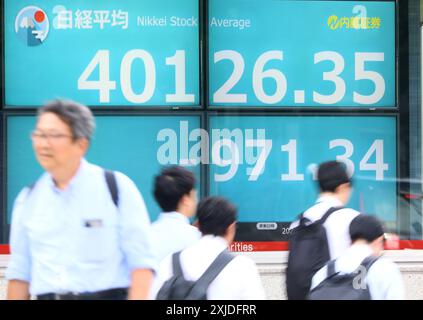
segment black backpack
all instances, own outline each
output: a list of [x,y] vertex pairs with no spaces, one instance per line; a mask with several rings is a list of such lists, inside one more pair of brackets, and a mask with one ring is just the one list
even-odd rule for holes
[[321,219],[311,223],[309,219],[305,218],[302,213],[299,217],[299,225],[292,230],[289,239],[289,250],[288,263],[286,273],[286,285],[287,295],[289,300],[305,300],[310,289],[313,275],[330,260],[330,255],[326,232],[323,225],[327,218],[334,212],[344,207],[331,207],[323,216]]
[[346,274],[341,274],[335,271],[335,260],[331,260],[327,265],[327,277],[321,283],[311,290],[308,296],[308,300],[371,300],[370,292],[367,284],[365,280],[369,269],[378,258],[373,256],[369,256],[364,259],[356,271]]
[[216,258],[203,274],[197,281],[189,281],[184,278],[180,263],[180,251],[172,255],[173,272],[173,276],[162,285],[156,297],[156,300],[207,300],[207,290],[210,284],[230,261],[235,257],[226,250],[223,250]]

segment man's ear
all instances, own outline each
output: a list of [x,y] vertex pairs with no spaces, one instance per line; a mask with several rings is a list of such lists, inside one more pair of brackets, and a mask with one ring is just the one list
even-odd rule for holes
[[228,230],[229,229],[233,232],[235,233],[236,229],[236,222],[234,222],[228,226]]
[[343,192],[348,189],[350,189],[350,183],[348,182],[341,184],[340,185],[336,187],[335,192],[336,193]]
[[81,150],[84,155],[88,149],[89,145],[89,141],[85,138],[79,138],[81,139],[77,139],[76,142]]
[[192,224],[194,226],[198,228],[199,228],[199,222],[197,218]]
[[232,242],[235,236],[236,230],[236,222],[234,222],[228,226],[225,233],[225,239],[226,237],[229,242]]
[[185,205],[189,204],[191,200],[190,198],[190,194],[188,193],[189,194],[185,194],[181,197],[178,205]]

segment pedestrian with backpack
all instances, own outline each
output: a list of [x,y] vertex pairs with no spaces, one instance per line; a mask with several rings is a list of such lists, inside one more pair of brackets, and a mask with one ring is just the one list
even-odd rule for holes
[[264,292],[258,271],[254,262],[247,257],[230,253],[227,248],[233,240],[235,235],[237,210],[229,201],[220,197],[210,197],[202,200],[198,205],[197,211],[198,227],[202,234],[202,238],[188,248],[167,257],[161,263],[153,284],[153,288],[151,294],[152,298],[163,300],[198,300],[202,299],[213,300],[235,300],[264,299]]
[[198,228],[192,225],[189,219],[195,214],[197,203],[197,192],[195,189],[196,178],[192,172],[180,166],[175,165],[162,169],[159,175],[154,178],[154,196],[157,202],[163,211],[152,225],[152,240],[158,263],[168,255],[181,250],[197,241],[202,236]]
[[345,253],[336,259],[329,262],[314,275],[310,292],[308,298],[314,300],[395,300],[404,299],[404,289],[402,277],[397,266],[392,262],[380,256],[384,247],[384,229],[382,224],[379,219],[374,216],[362,215],[358,215],[351,223],[349,228],[352,244]]
[[299,300],[305,300],[309,291],[313,275],[331,259],[335,259],[345,251],[350,245],[349,227],[350,223],[360,212],[344,207],[348,202],[351,194],[351,180],[343,163],[336,161],[328,161],[319,165],[317,173],[317,179],[319,191],[319,196],[315,204],[300,215],[298,220],[292,223],[289,241],[289,253],[286,274],[286,287],[288,299]]
[[6,275],[8,281],[8,299],[29,299],[30,295],[41,300],[101,300],[146,299],[149,291],[156,263],[151,247],[149,218],[143,199],[134,182],[122,173],[107,171],[97,165],[89,163],[84,157],[90,145],[95,125],[93,114],[89,108],[73,101],[55,100],[39,109],[35,128],[31,135],[35,155],[40,165],[45,171],[37,181],[29,187],[24,188],[17,197],[13,208],[10,240],[11,256]]

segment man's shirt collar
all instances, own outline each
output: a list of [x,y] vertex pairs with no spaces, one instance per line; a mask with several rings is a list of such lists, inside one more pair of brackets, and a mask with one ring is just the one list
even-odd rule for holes
[[71,179],[65,190],[62,190],[57,187],[52,176],[48,172],[48,183],[51,188],[56,192],[65,192],[74,188],[81,180],[89,164],[87,160],[84,159],[86,158],[81,158],[80,163],[78,169],[76,173]]

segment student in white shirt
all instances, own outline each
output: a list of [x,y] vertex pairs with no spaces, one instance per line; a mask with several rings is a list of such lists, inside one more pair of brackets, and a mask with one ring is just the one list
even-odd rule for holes
[[192,244],[200,238],[201,234],[197,227],[192,226],[189,220],[195,213],[197,202],[197,196],[195,188],[196,179],[192,172],[180,166],[172,166],[163,169],[160,174],[155,177],[154,188],[154,195],[157,202],[163,211],[157,220],[152,225],[153,248],[158,262],[170,254],[181,250]]
[[[180,258],[181,267],[186,280],[193,281],[197,281],[205,271],[222,251],[227,249],[228,245],[233,241],[235,235],[236,223],[236,208],[228,201],[219,197],[211,197],[202,200],[198,205],[197,214],[199,228],[203,236],[199,241],[182,251]],[[264,299],[265,296],[260,277],[258,271],[254,262],[245,256],[238,255],[229,262],[226,266],[211,283],[207,291],[207,300],[235,300]],[[172,256],[168,256],[161,263],[156,277],[153,283],[151,297],[155,298],[163,283],[173,275],[172,266]]]
[[[315,204],[304,212],[304,217],[314,222],[322,218],[325,213],[332,207],[344,207],[348,202],[352,192],[352,182],[343,163],[336,161],[328,161],[319,165],[317,176],[319,190],[320,194]],[[351,244],[349,233],[349,227],[350,223],[356,216],[360,214],[358,211],[348,208],[343,208],[332,213],[323,224],[325,228],[327,237],[330,255],[330,259],[335,259],[345,251]],[[298,225],[298,220],[291,225],[292,230]]]
[[[320,219],[324,228],[327,242],[327,246],[318,247],[305,254],[306,260],[299,259],[303,254],[298,252],[305,252],[306,248],[296,249],[295,240],[293,240],[288,260],[288,266],[286,272],[286,285],[287,295],[289,300],[305,300],[311,284],[311,278],[318,269],[322,267],[327,260],[335,259],[347,249],[351,244],[348,230],[351,220],[360,214],[355,210],[343,207],[348,203],[352,191],[351,180],[344,164],[337,161],[328,161],[319,165],[317,172],[317,179],[319,191],[319,197],[314,205],[305,211],[302,215],[302,220],[317,224]],[[293,230],[293,236],[300,229],[294,230],[301,225],[298,220],[292,223],[290,228]],[[297,237],[297,241],[302,239]]]
[[[384,231],[382,223],[375,216],[362,215],[358,215],[351,223],[349,228],[351,239],[353,243],[345,253],[335,260],[335,272],[342,274],[357,272],[360,265],[364,259],[370,256],[380,257],[384,246]],[[366,272],[361,272],[362,279],[368,287],[370,294],[371,300],[397,300],[404,299],[404,289],[402,276],[397,266],[392,262],[381,257],[374,262]],[[327,264],[315,274],[312,280],[311,290],[319,286],[327,277]]]

